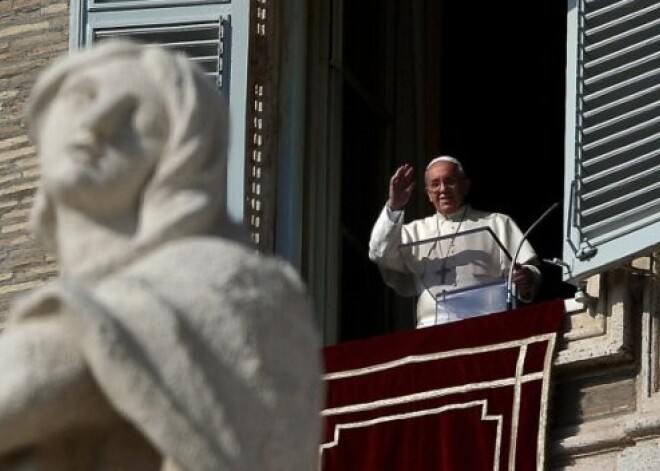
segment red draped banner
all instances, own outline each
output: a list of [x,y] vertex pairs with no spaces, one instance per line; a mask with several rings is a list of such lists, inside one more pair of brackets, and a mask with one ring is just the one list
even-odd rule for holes
[[449,324],[393,334],[326,347],[324,351],[327,397],[324,411],[325,433],[319,452],[319,469],[325,471],[413,470],[417,471],[540,470],[544,468],[547,402],[554,345],[564,316],[564,302],[560,299],[526,306],[515,310],[473,318]]

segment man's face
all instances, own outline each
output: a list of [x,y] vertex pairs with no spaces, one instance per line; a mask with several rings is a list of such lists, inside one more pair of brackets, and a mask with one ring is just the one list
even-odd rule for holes
[[51,195],[68,205],[107,214],[133,207],[143,184],[162,150],[165,138],[164,132],[166,120],[163,105],[154,85],[147,78],[145,73],[133,59],[115,59],[106,64],[92,66],[69,74],[52,100],[38,131],[43,184]]
[[469,190],[469,180],[460,174],[456,165],[452,162],[444,161],[440,161],[431,166],[426,172],[425,177],[426,190],[429,200],[434,206],[437,212],[446,215],[454,213],[463,205],[466,196]]

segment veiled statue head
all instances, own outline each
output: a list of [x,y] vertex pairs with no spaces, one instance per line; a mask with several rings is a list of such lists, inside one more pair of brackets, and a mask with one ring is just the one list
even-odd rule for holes
[[48,249],[57,250],[58,206],[75,212],[102,225],[112,220],[133,246],[145,246],[187,235],[223,233],[223,226],[230,226],[226,214],[226,188],[227,106],[211,81],[186,57],[160,48],[121,40],[108,40],[88,49],[73,53],[59,60],[42,74],[34,87],[27,106],[27,118],[31,136],[37,147],[41,166],[41,181],[32,215],[33,229]]

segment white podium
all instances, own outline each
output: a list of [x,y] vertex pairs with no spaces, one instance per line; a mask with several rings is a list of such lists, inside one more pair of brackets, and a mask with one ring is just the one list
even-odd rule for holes
[[511,265],[512,256],[490,227],[484,226],[455,233],[402,244],[398,246],[407,267],[414,274],[420,295],[418,302],[418,327],[440,324],[500,311],[507,310],[508,289],[507,275]]

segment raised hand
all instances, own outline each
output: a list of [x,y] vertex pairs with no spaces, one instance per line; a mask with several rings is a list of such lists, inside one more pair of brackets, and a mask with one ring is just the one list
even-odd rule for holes
[[413,167],[407,163],[398,168],[390,179],[389,192],[389,198],[387,204],[391,210],[400,210],[407,204],[415,184],[413,178]]

